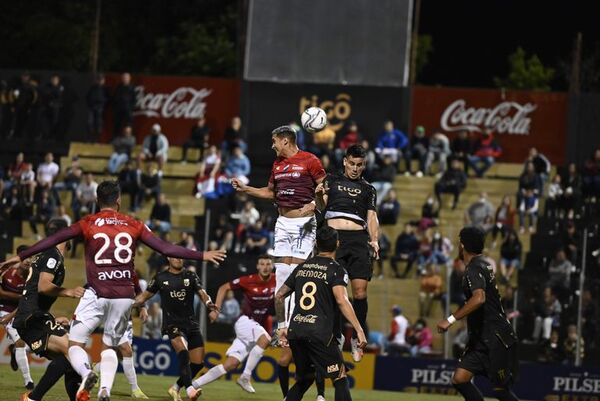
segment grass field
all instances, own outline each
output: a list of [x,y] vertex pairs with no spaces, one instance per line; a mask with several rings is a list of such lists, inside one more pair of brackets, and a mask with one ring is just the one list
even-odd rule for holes
[[[278,384],[266,384],[254,383],[257,394],[247,394],[231,381],[219,380],[205,387],[200,400],[239,401],[282,401],[281,393]],[[416,394],[393,392],[354,390],[352,394],[354,401],[431,401],[437,400],[450,401],[460,400],[462,398],[432,394]],[[18,401],[20,396],[24,391],[20,372],[13,372],[8,365],[0,365],[0,401]],[[151,400],[158,400],[171,401],[166,392],[168,386],[173,383],[173,377],[153,376],[146,376],[140,375],[138,378],[140,386]],[[118,401],[131,400],[129,387],[123,374],[117,374],[115,386],[112,393],[111,401]],[[67,400],[62,379],[55,386],[45,397],[45,401],[63,401]],[[32,377],[37,381],[44,371],[39,368],[32,368]],[[315,400],[316,394],[314,387],[309,390],[304,398],[306,400]],[[326,392],[326,400],[333,400],[333,388],[327,387]]]

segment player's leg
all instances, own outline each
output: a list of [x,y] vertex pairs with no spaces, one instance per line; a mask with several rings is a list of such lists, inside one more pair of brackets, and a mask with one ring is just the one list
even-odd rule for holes
[[317,401],[324,401],[325,399],[325,379],[318,369],[315,373],[316,373],[315,378],[315,385],[317,389]]
[[251,349],[247,358],[244,370],[237,382],[244,390],[251,393],[255,393],[255,389],[252,387],[251,382],[252,373],[258,364],[263,355],[265,350],[270,345],[271,338],[262,327],[256,322],[250,320],[254,325],[253,333],[261,333],[254,343],[254,345]]
[[326,345],[321,342],[312,342],[308,343],[309,348],[308,353],[315,367],[323,377],[326,377],[332,380],[335,390],[335,401],[351,401],[349,388],[349,384],[347,380],[345,367],[341,350],[337,339]]
[[172,389],[184,388],[189,398],[193,399],[201,394],[192,386],[192,381],[199,370],[203,367],[204,351],[204,341],[199,329],[192,329],[184,333],[186,338],[179,336],[171,340],[172,345],[178,356],[180,371],[180,376],[176,384]]
[[32,377],[31,377],[27,355],[28,350],[26,344],[20,337],[16,329],[12,325],[12,321],[6,326],[6,330],[9,338],[14,344],[14,348],[15,360],[18,368],[21,372],[23,379],[25,387],[29,390],[33,389],[34,386]]
[[148,398],[139,387],[133,357],[133,349],[130,341],[132,341],[132,324],[130,321],[131,327],[131,332],[129,326],[127,331],[118,347],[118,349],[122,357],[122,363],[124,375],[126,376],[127,380],[131,387],[132,394],[132,398],[141,399],[148,399]]
[[466,401],[483,401],[484,399],[481,393],[478,388],[474,385],[472,381],[474,374],[470,371],[464,368],[458,367],[455,371],[452,380],[452,384],[455,389],[461,394]]
[[314,368],[309,355],[310,350],[307,346],[307,342],[300,340],[290,340],[290,346],[289,348],[293,354],[296,367],[296,382],[289,390],[285,398],[286,401],[297,401],[301,400],[306,391],[310,388],[315,379]]
[[[368,332],[367,323],[368,305],[367,296],[368,279],[356,278],[351,280],[351,284],[353,300],[353,307],[358,321],[365,332]],[[362,358],[362,351],[358,346],[357,334],[355,330],[351,340],[352,350],[352,357],[355,362],[359,362]]]
[[[492,392],[494,397],[501,401],[518,401],[517,397],[512,391],[511,387],[516,378],[518,364],[516,338],[509,335],[503,337],[503,343],[492,344],[489,351],[490,366],[487,375],[492,383]],[[507,347],[508,343],[512,345]]]

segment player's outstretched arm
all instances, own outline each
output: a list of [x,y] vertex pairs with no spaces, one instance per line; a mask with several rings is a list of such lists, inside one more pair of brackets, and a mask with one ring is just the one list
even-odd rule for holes
[[455,321],[460,320],[469,315],[481,307],[485,302],[486,297],[484,289],[475,289],[471,298],[461,307],[452,315],[449,318],[442,320],[437,324],[438,332],[442,333],[448,330],[448,329]]
[[367,344],[367,340],[364,332],[357,318],[354,310],[348,298],[347,293],[346,287],[342,285],[337,285],[332,287],[333,293],[339,308],[343,315],[347,320],[353,327],[357,333],[358,340],[360,348],[364,348]]
[[10,313],[1,318],[0,319],[0,324],[1,326],[5,326],[11,322],[16,315],[18,309],[15,309]]
[[231,179],[231,183],[235,190],[239,192],[244,192],[251,196],[258,198],[270,200],[275,200],[274,188],[270,185],[265,187],[258,188],[246,185],[237,178]]
[[211,262],[217,265],[225,259],[226,255],[226,251],[221,250],[201,252],[192,250],[172,244],[155,236],[148,230],[143,230],[140,240],[145,244],[156,251],[166,256],[183,259],[192,260],[202,260]]
[[153,296],[156,294],[147,290],[137,295],[132,306],[133,307],[139,307],[144,306],[145,302]]
[[327,186],[325,181],[318,184],[315,189],[315,196],[316,208],[321,211],[325,209],[328,201]]
[[41,272],[39,277],[38,286],[38,292],[45,295],[53,297],[61,297],[80,298],[84,295],[85,289],[79,286],[71,289],[66,288],[55,285],[52,281],[55,275],[47,272]]
[[232,285],[228,282],[221,285],[218,290],[214,305],[216,309],[210,311],[209,316],[211,322],[215,322],[217,319],[225,297],[228,290],[230,290]]
[[378,242],[379,234],[379,223],[376,211],[370,209],[367,213],[367,228],[369,235],[370,241],[369,239],[369,244],[373,250],[375,257],[375,259],[379,259],[379,246]]

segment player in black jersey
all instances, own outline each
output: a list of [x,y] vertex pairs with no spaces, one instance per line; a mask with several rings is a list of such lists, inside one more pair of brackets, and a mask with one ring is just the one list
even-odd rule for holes
[[[367,331],[367,314],[368,310],[367,293],[367,287],[372,275],[372,258],[378,258],[379,247],[378,243],[379,233],[379,224],[376,211],[376,189],[361,176],[366,166],[366,151],[361,145],[352,145],[347,150],[343,160],[344,168],[343,174],[330,174],[325,179],[316,189],[317,206],[324,211],[324,217],[328,226],[335,228],[339,235],[340,245],[336,254],[336,259],[347,271],[351,281],[353,305],[362,328]],[[358,346],[357,333],[354,331],[351,343],[352,347],[352,356],[355,362],[361,361],[362,351]]]
[[175,258],[169,258],[169,268],[155,275],[144,292],[136,297],[134,306],[139,306],[143,304],[155,294],[159,292],[163,311],[163,335],[168,335],[172,346],[178,356],[180,377],[176,384],[170,387],[168,391],[175,401],[179,399],[179,392],[181,388],[185,389],[190,400],[196,400],[202,392],[192,387],[192,380],[203,367],[204,351],[204,341],[200,329],[198,317],[194,310],[194,298],[196,293],[209,311],[219,310],[204,289],[197,274],[183,268],[183,260]]
[[517,338],[504,312],[492,268],[481,255],[484,246],[485,232],[473,226],[461,229],[460,236],[459,257],[465,262],[466,268],[462,283],[463,291],[467,302],[452,315],[438,323],[438,332],[443,333],[456,321],[466,317],[469,339],[466,349],[460,359],[452,379],[453,386],[460,392],[467,401],[483,401],[482,395],[472,382],[473,375],[485,375],[493,383],[493,395],[501,401],[513,401],[518,400],[510,388],[516,379],[517,365]]
[[[57,297],[64,297],[81,298],[85,290],[81,287],[70,289],[62,288],[65,272],[63,255],[68,245],[63,243],[32,257],[30,270],[25,288],[16,311],[13,325],[17,330],[20,336],[36,354],[51,360],[44,374],[32,391],[21,396],[22,401],[34,400],[39,401],[56,382],[64,375],[65,379],[65,386],[70,399],[74,400],[81,381],[80,377],[72,368],[68,359],[68,343],[67,332],[64,327],[70,323],[65,317],[55,318],[49,311]],[[63,228],[67,227],[66,221],[56,217],[47,223],[46,234],[51,235]],[[90,382],[85,386],[88,392],[96,382]]]
[[[366,344],[366,338],[347,296],[346,288],[348,277],[344,269],[335,260],[338,238],[336,230],[330,227],[323,227],[317,233],[316,239],[318,255],[297,266],[276,294],[275,304],[278,321],[278,335],[281,346],[287,346],[291,348],[296,367],[296,383],[287,393],[286,401],[299,401],[315,379],[315,368],[322,376],[332,379],[335,389],[335,400],[349,401],[351,398],[342,355],[337,343],[335,329],[335,319],[340,312],[352,325],[358,334],[358,346],[362,349]],[[293,291],[296,302],[289,327],[285,320],[284,299]]]

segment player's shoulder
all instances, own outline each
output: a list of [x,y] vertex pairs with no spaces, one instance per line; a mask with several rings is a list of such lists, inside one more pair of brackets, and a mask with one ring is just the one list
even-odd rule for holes
[[316,161],[320,163],[320,159],[314,154],[310,152],[306,151],[300,150],[297,156],[300,160],[308,162]]

